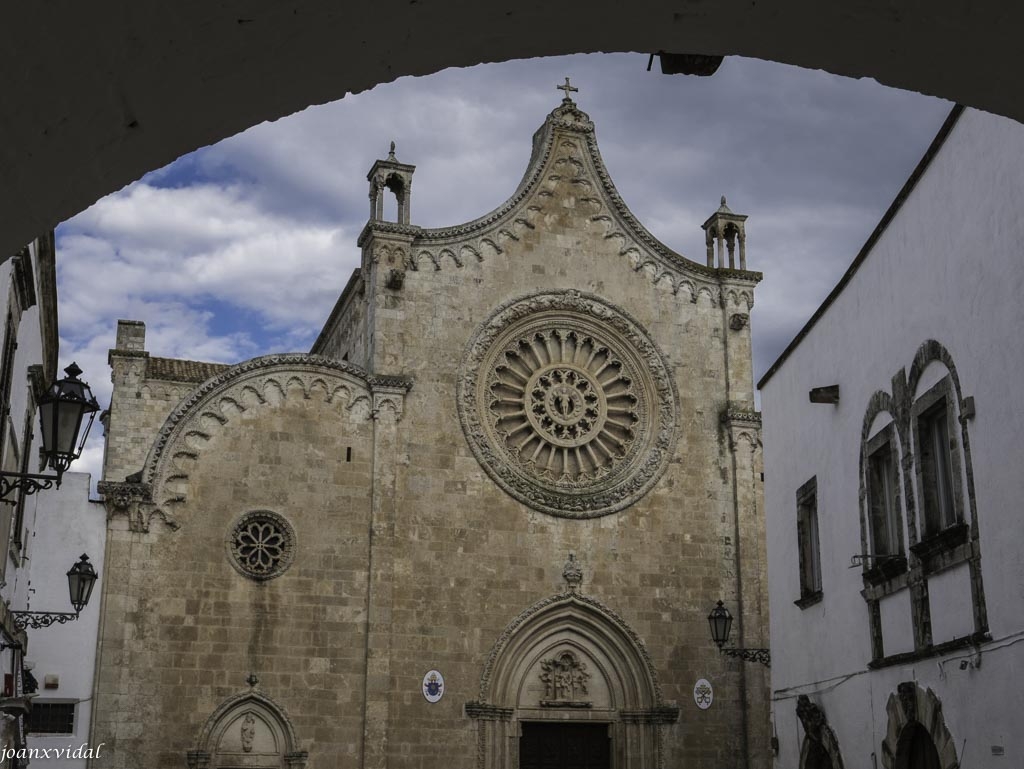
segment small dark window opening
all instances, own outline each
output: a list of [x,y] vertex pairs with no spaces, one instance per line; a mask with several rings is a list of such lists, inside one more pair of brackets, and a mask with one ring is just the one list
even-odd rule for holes
[[346,452],[346,462],[351,462],[352,458],[352,449],[351,447],[347,447]]
[[868,457],[868,495],[873,555],[898,555],[902,553],[902,539],[899,527],[897,484],[891,444],[887,442]]
[[934,534],[956,524],[953,498],[952,479],[953,475],[946,404],[944,399],[920,415],[918,425],[918,436],[920,441],[918,456],[921,468],[921,477],[926,534]]
[[44,734],[74,734],[74,726],[75,703],[45,703],[35,702],[27,719],[27,729],[29,733]]
[[[15,325],[13,314],[9,312],[7,316],[4,335],[2,358],[0,362],[0,417],[5,423],[9,412],[13,379],[13,372],[15,353],[17,346],[17,329]],[[0,459],[2,459],[7,429],[0,429]]]
[[822,579],[820,559],[818,516],[816,493],[816,478],[812,478],[797,491],[797,512],[798,546],[800,577],[800,597],[802,601],[819,597],[822,591]]

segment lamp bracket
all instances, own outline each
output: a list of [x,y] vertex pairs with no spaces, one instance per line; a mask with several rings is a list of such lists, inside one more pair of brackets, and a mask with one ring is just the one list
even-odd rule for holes
[[37,629],[44,628],[54,624],[64,624],[78,619],[80,613],[74,612],[66,612],[12,611],[11,615],[15,626],[21,630],[28,628]]
[[769,668],[771,667],[770,650],[765,648],[738,648],[730,647],[720,649],[721,653],[730,657],[736,657],[744,661],[761,663]]
[[28,474],[8,472],[0,472],[0,500],[6,499],[11,492],[20,488],[25,495],[30,495],[42,490],[53,488],[55,483],[59,489],[61,479],[61,475]]

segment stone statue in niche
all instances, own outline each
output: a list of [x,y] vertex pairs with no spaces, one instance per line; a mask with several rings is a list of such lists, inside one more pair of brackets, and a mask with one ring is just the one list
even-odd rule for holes
[[243,751],[247,753],[252,752],[255,735],[255,718],[251,712],[245,715],[241,727],[241,742]]
[[590,674],[586,669],[586,664],[579,661],[572,651],[563,651],[555,657],[541,662],[542,671],[540,678],[545,686],[545,696],[540,703],[543,707],[592,707],[591,701],[584,698],[589,694],[587,684]]

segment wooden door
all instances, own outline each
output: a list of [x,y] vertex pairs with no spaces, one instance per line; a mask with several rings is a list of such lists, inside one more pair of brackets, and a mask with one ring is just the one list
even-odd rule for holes
[[607,724],[560,722],[523,722],[520,743],[520,769],[610,769],[610,743]]

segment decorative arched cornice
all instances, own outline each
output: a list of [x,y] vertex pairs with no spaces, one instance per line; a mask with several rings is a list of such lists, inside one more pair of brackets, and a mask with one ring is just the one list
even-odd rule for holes
[[912,723],[921,724],[931,737],[940,759],[940,769],[960,769],[954,740],[945,722],[941,702],[931,689],[923,689],[914,681],[899,683],[896,692],[890,694],[886,706],[887,718],[887,732],[882,744],[882,764],[884,769],[903,769],[895,764],[900,738],[905,728]]
[[589,221],[604,226],[604,239],[619,241],[619,255],[625,257],[634,271],[646,273],[654,286],[663,283],[676,295],[683,289],[693,303],[701,293],[707,293],[715,305],[724,300],[720,282],[724,278],[734,285],[727,291],[734,303],[745,303],[749,309],[753,302],[753,288],[761,278],[760,273],[742,270],[719,270],[691,260],[669,248],[650,233],[631,212],[618,192],[603,162],[597,143],[593,124],[588,115],[569,102],[552,111],[534,137],[532,154],[523,177],[513,195],[492,211],[467,223],[443,228],[426,228],[376,221],[368,222],[357,242],[362,247],[375,232],[411,237],[413,246],[405,261],[406,268],[415,271],[424,268],[442,270],[448,263],[459,269],[467,262],[465,250],[472,254],[477,262],[483,261],[488,251],[503,253],[503,242],[519,240],[521,231],[532,229],[557,183],[567,181],[580,191],[579,204],[589,210]]
[[[198,459],[206,442],[236,414],[278,398],[286,399],[291,391],[306,400],[318,394],[328,404],[336,404],[349,413],[361,407],[367,418],[376,418],[384,407],[398,419],[401,415],[401,399],[411,386],[409,378],[370,375],[355,365],[320,356],[304,354],[281,354],[258,357],[232,367],[206,381],[180,402],[165,421],[150,450],[140,480],[152,490],[151,501],[161,506],[185,501],[179,494],[171,494],[166,500],[164,486],[169,480],[184,481],[189,477],[188,467]],[[166,510],[157,511],[169,516]]]
[[554,616],[573,616],[584,624],[589,620],[590,624],[601,626],[619,639],[634,658],[634,668],[640,668],[652,702],[648,703],[651,707],[663,706],[662,693],[655,668],[647,650],[641,639],[622,617],[595,598],[570,590],[541,600],[526,609],[510,622],[498,637],[489,654],[483,668],[479,690],[479,703],[503,706],[507,704],[492,702],[492,689],[494,673],[513,641],[524,634],[529,635],[534,628],[544,625],[546,620]]

